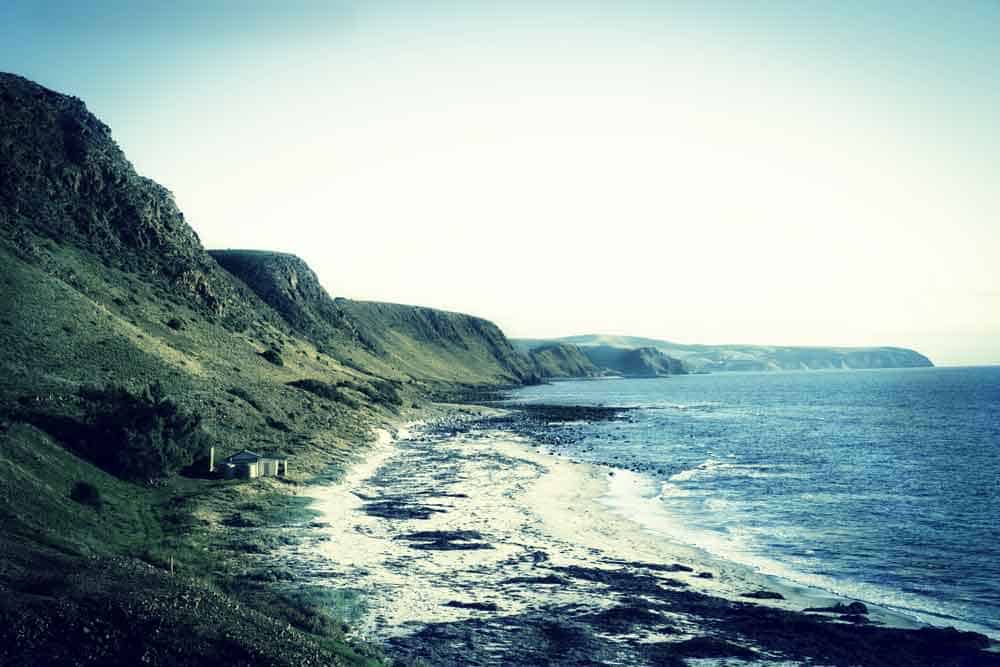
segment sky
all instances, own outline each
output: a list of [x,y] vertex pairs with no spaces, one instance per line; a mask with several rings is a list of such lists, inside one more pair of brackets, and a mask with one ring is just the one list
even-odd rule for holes
[[81,99],[106,123],[139,172],[167,186],[206,247],[272,249],[301,255],[334,296],[425,305],[486,316],[516,338],[591,333],[636,335],[689,343],[748,343],[786,345],[893,345],[917,348],[941,365],[1000,362],[1000,2],[842,1],[552,2],[80,2],[0,0],[0,67]]

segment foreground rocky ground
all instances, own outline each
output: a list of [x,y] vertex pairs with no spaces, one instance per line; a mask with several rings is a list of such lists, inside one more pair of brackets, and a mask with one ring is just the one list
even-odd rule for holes
[[529,413],[446,419],[382,451],[369,466],[339,487],[316,490],[317,509],[325,515],[303,531],[301,543],[273,553],[271,563],[297,585],[348,587],[363,593],[368,606],[357,621],[365,638],[383,643],[387,653],[402,663],[497,665],[685,665],[698,658],[719,664],[924,665],[1000,665],[1000,655],[984,651],[991,644],[985,636],[948,629],[899,629],[879,627],[859,603],[802,613],[771,591],[754,589],[732,573],[681,558],[591,502],[603,484],[592,468],[540,455],[497,425],[529,433],[538,425],[556,420],[622,418],[624,413],[610,409],[536,409]]

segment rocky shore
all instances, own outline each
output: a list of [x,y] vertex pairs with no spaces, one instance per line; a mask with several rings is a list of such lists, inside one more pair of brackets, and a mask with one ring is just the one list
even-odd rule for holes
[[539,450],[550,422],[628,418],[626,409],[535,407],[511,411],[469,410],[382,440],[368,459],[337,485],[311,487],[318,519],[300,530],[300,540],[267,556],[273,566],[290,573],[288,586],[318,586],[357,591],[365,602],[354,623],[361,638],[378,643],[401,664],[639,665],[732,664],[798,665],[1000,665],[985,636],[948,629],[888,627],[886,619],[855,600],[831,600],[821,606],[776,590],[744,569],[699,561],[695,552],[678,547],[616,515],[599,502],[608,491],[609,470],[554,457]]

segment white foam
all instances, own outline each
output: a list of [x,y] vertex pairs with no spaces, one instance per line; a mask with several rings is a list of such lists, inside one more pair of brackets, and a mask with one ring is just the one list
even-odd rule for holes
[[[845,580],[801,571],[784,563],[762,556],[754,545],[754,536],[761,531],[731,524],[720,531],[694,528],[670,512],[667,505],[672,499],[695,495],[672,483],[677,476],[662,484],[647,476],[627,471],[616,471],[609,484],[607,495],[599,500],[615,513],[636,523],[643,529],[675,543],[695,548],[710,557],[749,568],[752,572],[774,579],[779,586],[806,587],[804,594],[818,597],[824,595],[861,601],[882,607],[900,623],[947,625],[995,636],[996,630],[958,619],[926,597],[897,591],[858,581]],[[725,467],[740,467],[710,459],[697,467],[686,472],[702,472]],[[706,497],[701,505],[710,511],[725,511],[727,503],[718,497]],[[801,539],[802,535],[796,532],[788,539]]]

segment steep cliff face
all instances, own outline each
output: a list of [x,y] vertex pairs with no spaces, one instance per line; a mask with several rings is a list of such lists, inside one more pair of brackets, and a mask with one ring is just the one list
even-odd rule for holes
[[90,113],[80,99],[60,94],[15,75],[0,73],[0,216],[0,231],[20,254],[30,260],[41,260],[38,239],[50,239],[86,250],[98,256],[105,265],[143,274],[146,279],[165,283],[213,315],[229,317],[237,327],[252,319],[244,299],[234,291],[232,283],[206,254],[195,232],[187,225],[170,192],[150,179],[139,176],[112,138],[110,129]]
[[578,378],[597,377],[606,373],[594,365],[588,357],[584,355],[577,346],[560,343],[551,343],[525,351],[533,363],[537,373],[542,378]]
[[266,303],[274,309],[297,331],[315,341],[317,345],[327,349],[342,348],[358,342],[374,352],[374,347],[364,340],[340,307],[336,305],[320,283],[317,276],[305,262],[295,255],[266,251],[240,250],[212,250],[208,253],[226,270],[243,282]]

